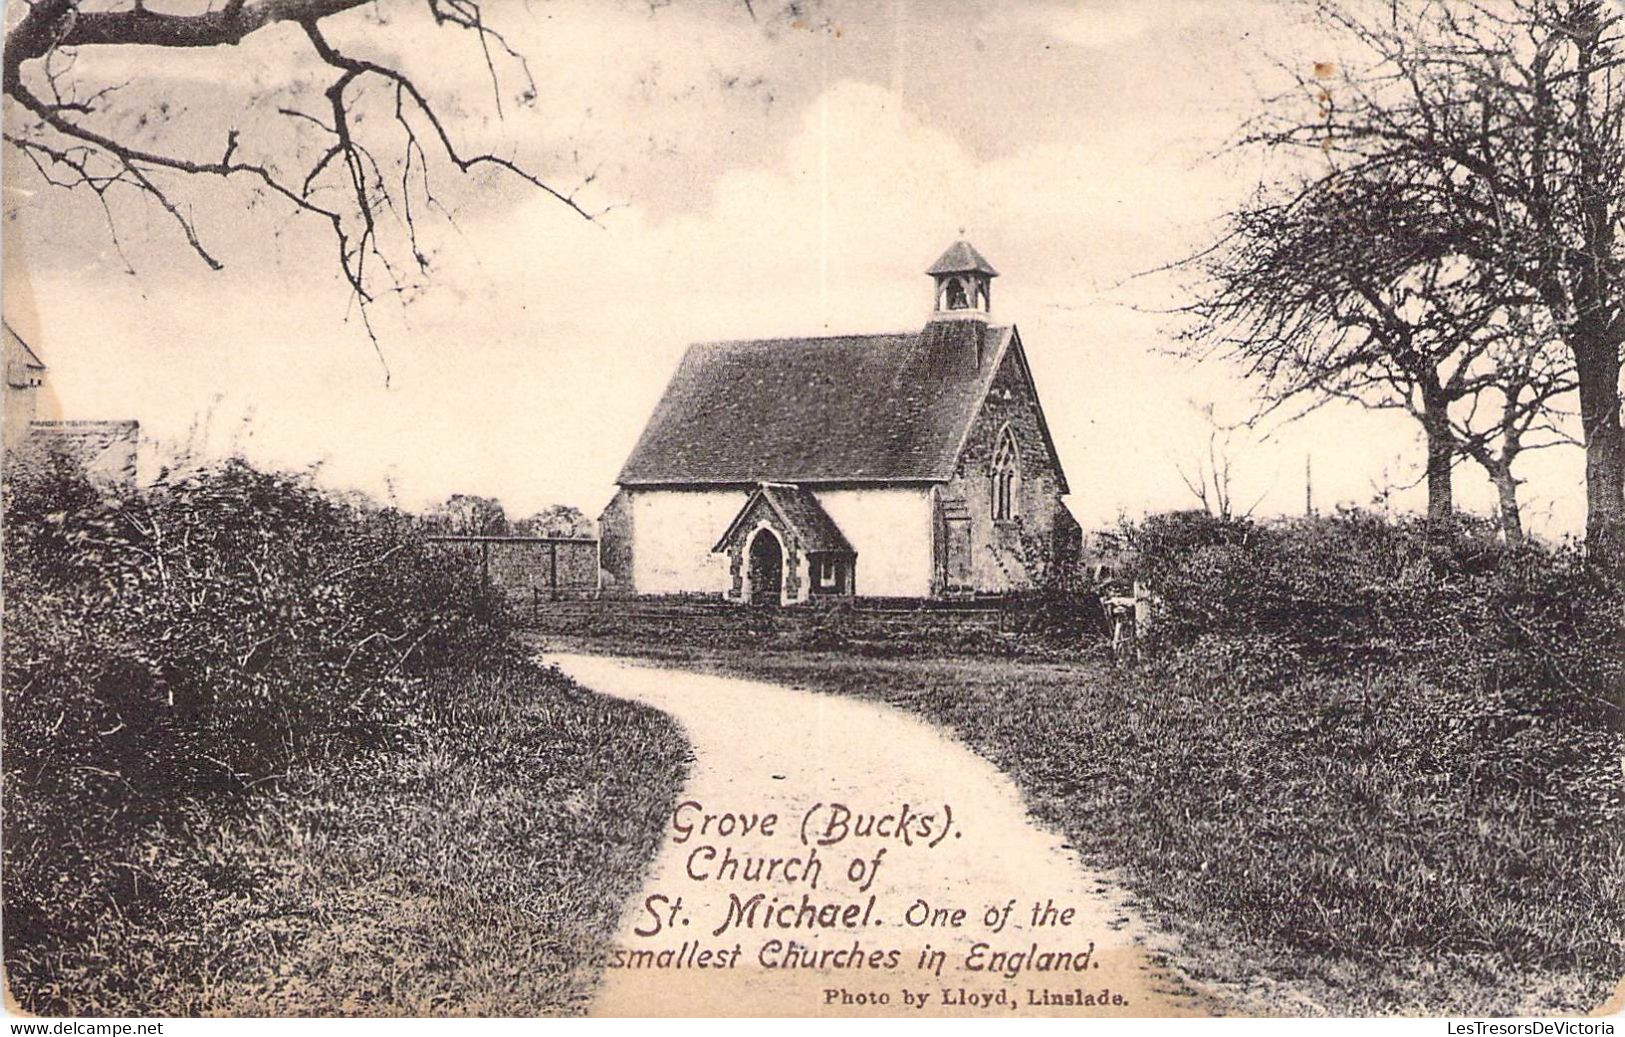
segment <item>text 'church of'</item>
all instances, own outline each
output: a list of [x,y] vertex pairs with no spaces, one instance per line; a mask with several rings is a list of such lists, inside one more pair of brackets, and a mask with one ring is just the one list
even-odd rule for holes
[[1061,499],[1069,492],[1016,327],[990,322],[992,267],[967,241],[953,244],[928,271],[936,284],[932,314],[922,330],[907,333],[704,343],[690,346],[617,480],[618,491],[599,519],[606,595],[717,594],[735,602],[796,604],[823,597],[949,598],[1030,590],[1078,556],[1082,532]]

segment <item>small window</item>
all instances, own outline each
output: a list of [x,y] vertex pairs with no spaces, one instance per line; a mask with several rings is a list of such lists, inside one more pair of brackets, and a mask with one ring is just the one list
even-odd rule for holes
[[839,576],[838,562],[830,559],[821,559],[818,564],[818,586],[822,589],[833,589],[838,586]]
[[947,309],[958,310],[969,308],[969,304],[963,282],[956,278],[948,281],[946,287],[946,295]]

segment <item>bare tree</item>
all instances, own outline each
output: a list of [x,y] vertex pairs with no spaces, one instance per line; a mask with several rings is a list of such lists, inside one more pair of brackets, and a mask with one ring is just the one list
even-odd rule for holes
[[1522,541],[1525,534],[1518,488],[1523,482],[1514,472],[1514,463],[1525,453],[1560,446],[1579,445],[1568,429],[1574,416],[1560,403],[1578,388],[1572,357],[1549,329],[1517,325],[1505,329],[1502,337],[1491,349],[1487,367],[1493,374],[1480,383],[1465,407],[1458,407],[1450,420],[1450,432],[1457,451],[1479,464],[1497,490],[1499,520],[1504,537],[1509,543]]
[[1232,466],[1235,428],[1218,422],[1214,403],[1193,404],[1202,415],[1209,429],[1204,452],[1189,463],[1175,465],[1181,480],[1207,514],[1225,521],[1233,519],[1250,517],[1267,494],[1261,494],[1250,507],[1238,513],[1235,506]]
[[[326,25],[336,18],[357,19],[403,5],[373,0],[183,0],[156,11],[143,0],[23,0],[23,12],[6,33],[3,60],[6,143],[52,187],[91,194],[98,200],[113,228],[113,204],[123,196],[144,197],[167,214],[190,250],[212,270],[222,267],[198,226],[184,184],[237,181],[331,227],[338,265],[366,320],[366,305],[384,291],[400,291],[429,267],[418,239],[418,221],[439,205],[430,172],[438,163],[463,174],[496,169],[551,195],[575,214],[591,219],[572,191],[560,190],[503,155],[465,149],[419,82],[390,64],[341,50],[330,41]],[[331,75],[312,108],[291,101],[276,110],[280,118],[231,127],[211,152],[172,150],[152,139],[149,118],[126,119],[117,100],[129,85],[88,82],[74,60],[81,51],[103,48],[231,48],[277,25],[297,26],[298,39]],[[482,53],[500,113],[504,101],[503,77],[517,80],[517,99],[523,104],[536,96],[526,61],[487,20],[480,0],[421,0],[437,26],[470,34]],[[409,266],[385,240],[400,237]]]
[[1537,307],[1572,358],[1587,462],[1587,540],[1594,557],[1625,564],[1625,433],[1620,418],[1621,345],[1625,343],[1625,38],[1625,14],[1610,0],[1313,0],[1319,20],[1353,45],[1353,62],[1298,75],[1295,90],[1267,104],[1245,141],[1302,161],[1310,186],[1327,192],[1351,184],[1365,185],[1368,201],[1384,190],[1400,190],[1413,210],[1424,215],[1426,235],[1473,265],[1490,302],[1507,291]]
[[[1259,383],[1267,414],[1285,405],[1299,406],[1297,414],[1337,399],[1375,408],[1406,407],[1416,416],[1426,434],[1429,516],[1445,518],[1453,507],[1451,476],[1454,453],[1448,433],[1449,390],[1439,376],[1440,363],[1471,341],[1469,324],[1482,323],[1483,309],[1450,271],[1450,250],[1426,239],[1423,220],[1384,183],[1312,181],[1280,185],[1233,215],[1231,231],[1195,264],[1204,277],[1196,300],[1184,310],[1198,321],[1186,335],[1196,349],[1231,358]],[[1479,312],[1470,317],[1456,311],[1462,304]]]
[[1511,465],[1521,451],[1564,441],[1554,419],[1555,399],[1573,389],[1572,364],[1516,283],[1459,252],[1450,234],[1442,233],[1427,198],[1412,193],[1408,178],[1307,179],[1264,193],[1234,215],[1231,232],[1192,265],[1202,273],[1198,298],[1184,310],[1197,320],[1188,332],[1190,348],[1204,356],[1214,352],[1236,361],[1260,384],[1265,415],[1289,405],[1294,418],[1330,401],[1350,401],[1367,408],[1400,410],[1416,420],[1425,437],[1429,516],[1447,518],[1454,506],[1453,468],[1464,455],[1481,462],[1502,491],[1503,524],[1512,539],[1522,537]]

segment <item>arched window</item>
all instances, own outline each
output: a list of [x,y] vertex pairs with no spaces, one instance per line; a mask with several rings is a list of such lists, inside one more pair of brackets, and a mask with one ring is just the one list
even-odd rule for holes
[[1018,512],[1017,504],[1020,475],[1019,453],[1013,431],[1006,425],[999,434],[991,472],[992,517],[996,522],[1014,519]]
[[952,310],[959,310],[968,308],[969,304],[963,281],[958,278],[952,278],[946,282],[946,308]]

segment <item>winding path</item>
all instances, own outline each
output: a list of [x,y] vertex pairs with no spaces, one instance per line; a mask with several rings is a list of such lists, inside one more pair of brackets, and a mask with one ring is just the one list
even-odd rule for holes
[[[780,820],[770,837],[759,830],[723,838],[669,828],[644,890],[628,905],[616,943],[622,966],[608,969],[592,1007],[593,1014],[786,1016],[875,1014],[1182,1015],[1209,1011],[1203,997],[1148,963],[1120,890],[1083,866],[1058,836],[1029,817],[1017,787],[1000,771],[937,728],[886,706],[747,680],[634,664],[607,657],[551,654],[545,657],[587,688],[654,706],[677,719],[688,733],[696,758],[681,801],[683,821],[699,828],[703,814],[779,814]],[[818,848],[820,882],[695,880],[719,865],[701,846],[740,855],[808,859],[799,834],[804,815],[819,803],[810,831],[827,830],[834,802],[864,815],[933,814],[936,835],[950,807],[953,823],[943,839],[854,839]],[[813,904],[856,904],[857,928],[733,927],[714,933],[729,916],[731,894],[745,902],[756,892],[794,907],[781,917],[797,915],[804,893]],[[1014,976],[965,967],[979,941],[984,965],[998,951],[1027,954]],[[869,889],[860,892],[845,873],[855,857],[872,859],[880,845],[887,848]],[[966,911],[959,925],[909,926],[904,918],[921,916],[921,901],[933,909]],[[825,968],[781,967],[791,940],[813,956],[825,951]],[[1070,925],[1031,926],[1033,905],[1074,910]],[[986,909],[1015,901],[1007,926],[995,935],[982,924]],[[852,959],[855,945],[865,955],[896,950],[898,967],[890,970]],[[940,976],[916,966],[925,947],[946,952]],[[1030,989],[1085,1003],[1033,1005]],[[710,953],[711,968],[694,966],[701,951]],[[648,897],[663,921],[656,933]],[[1044,972],[1027,966],[1041,962],[1057,967]],[[1092,946],[1085,968],[1073,968]]]

